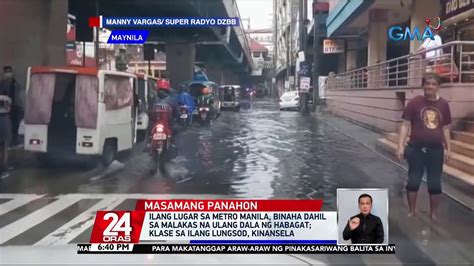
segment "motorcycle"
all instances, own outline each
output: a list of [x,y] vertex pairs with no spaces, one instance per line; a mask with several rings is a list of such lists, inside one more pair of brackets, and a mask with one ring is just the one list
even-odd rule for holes
[[191,117],[193,115],[189,113],[189,110],[187,105],[182,105],[179,107],[180,121],[181,125],[185,128],[187,128],[191,126]]
[[198,116],[200,120],[201,125],[210,124],[212,119],[211,114],[211,108],[207,106],[202,106],[198,107]]
[[171,146],[172,131],[170,125],[172,111],[170,105],[155,105],[152,111],[151,116],[153,123],[153,127],[151,128],[150,141],[150,145],[149,154],[152,159],[152,164],[151,173],[154,174],[159,170],[163,173],[165,173],[165,163],[167,160],[172,158],[171,151]]

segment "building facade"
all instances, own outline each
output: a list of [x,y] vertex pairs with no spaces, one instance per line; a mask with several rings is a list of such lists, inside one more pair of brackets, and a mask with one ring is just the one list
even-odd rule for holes
[[[470,125],[474,124],[474,40],[474,2],[470,0],[402,0],[398,1],[380,0],[332,0],[330,4],[330,12],[326,21],[327,39],[343,43],[343,52],[338,55],[337,74],[329,78],[326,90],[326,101],[328,108],[332,113],[363,124],[384,133],[384,137],[377,140],[378,147],[393,154],[398,145],[398,132],[403,110],[407,103],[416,96],[423,95],[422,76],[428,72],[434,72],[441,76],[442,82],[439,92],[440,96],[449,102],[452,117],[451,134],[452,159],[443,166],[443,181],[455,187],[454,192],[464,196],[467,202],[472,202],[474,187],[474,172],[471,146],[474,142],[474,128]],[[437,33],[440,37],[442,44],[437,43],[431,48],[427,45]]]
[[300,0],[274,0],[274,49],[275,75],[274,82],[276,97],[280,96],[285,91],[296,89],[295,77],[295,70],[297,55],[300,48],[299,45],[298,21]]
[[[345,52],[338,54],[338,70],[331,87],[333,91],[328,92],[328,105],[333,111],[383,131],[396,131],[401,121],[400,113],[404,105],[416,94],[421,94],[421,78],[425,72],[433,71],[443,76],[444,83],[443,96],[450,99],[455,123],[474,116],[474,94],[466,88],[474,85],[474,53],[474,3],[470,1],[430,0],[415,0],[387,1],[383,0],[367,1],[350,0],[352,1],[330,1],[330,12],[326,21],[327,39],[342,41]],[[409,36],[396,39],[390,37],[390,33],[396,27],[412,33],[417,29],[422,32],[428,28],[441,37],[443,44],[435,59],[427,59],[429,53],[419,49],[425,40],[415,37],[412,40]],[[439,30],[435,30],[426,23],[436,27],[438,17],[442,18]],[[444,65],[437,67],[428,67],[433,64]],[[361,97],[356,104],[353,97]]]
[[246,33],[249,39],[249,40],[253,40],[264,46],[267,50],[268,54],[269,55],[267,56],[273,60],[274,43],[273,41],[274,37],[273,36],[273,30],[270,28],[266,29],[250,29],[246,30]]

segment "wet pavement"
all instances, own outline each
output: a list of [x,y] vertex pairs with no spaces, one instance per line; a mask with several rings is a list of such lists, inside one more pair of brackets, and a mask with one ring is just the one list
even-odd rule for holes
[[[404,197],[404,187],[405,171],[376,152],[357,142],[348,133],[355,125],[347,124],[347,129],[332,126],[330,115],[303,116],[298,112],[281,112],[274,103],[261,101],[255,103],[251,109],[238,112],[226,112],[210,127],[196,126],[180,135],[178,157],[168,164],[169,173],[165,175],[157,174],[152,176],[148,174],[149,157],[138,147],[131,158],[123,164],[116,161],[109,169],[96,169],[89,163],[60,163],[58,167],[42,169],[34,165],[13,171],[10,177],[0,182],[0,206],[5,209],[0,212],[0,230],[3,239],[0,244],[4,246],[19,245],[50,245],[87,242],[90,235],[91,218],[97,209],[132,209],[136,198],[151,197],[142,194],[160,194],[165,197],[216,198],[277,198],[324,199],[324,210],[336,210],[336,188],[389,188],[390,242],[397,244],[397,254],[388,256],[374,255],[356,256],[310,255],[306,257],[325,263],[375,264],[472,264],[474,260],[472,253],[474,229],[474,214],[448,197],[443,197],[440,224],[431,224],[427,218],[428,208],[426,192],[419,194],[420,215],[408,219]],[[44,212],[32,217],[31,212],[47,208]],[[30,220],[35,220],[34,226],[21,226]],[[33,194],[45,195],[40,198],[28,198]]]

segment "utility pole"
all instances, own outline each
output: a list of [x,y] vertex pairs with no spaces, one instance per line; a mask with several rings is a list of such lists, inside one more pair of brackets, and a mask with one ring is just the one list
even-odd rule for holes
[[292,18],[290,18],[289,29],[287,33],[287,55],[287,63],[286,61],[287,67],[287,76],[289,87],[290,89],[290,84],[291,66],[291,62],[292,44],[291,36],[292,28]]
[[[96,67],[99,68],[99,62],[100,64],[99,57],[99,48],[100,50],[99,41],[100,40],[99,38],[100,28],[98,27],[94,27],[93,29],[95,33],[95,53]],[[95,2],[96,16],[99,16],[99,1],[97,0]],[[84,52],[84,56],[85,58],[85,54]]]
[[319,105],[319,64],[320,58],[319,27],[319,19],[321,12],[318,6],[317,0],[313,0],[313,19],[314,23],[313,30],[313,74],[312,72],[313,78],[313,106]]
[[278,91],[276,75],[276,72],[278,64],[277,62],[278,58],[278,30],[277,25],[278,21],[277,16],[277,0],[273,0],[273,41],[274,45],[273,54],[273,60],[274,78],[275,82],[273,83],[272,81],[272,94],[276,99],[279,96],[277,91]]
[[[304,25],[305,16],[304,11],[304,0],[299,0],[299,17],[298,21],[299,33],[299,37],[298,35],[299,40],[298,55],[300,51],[304,51],[305,43],[305,33],[306,33]],[[295,73],[295,76],[298,76],[298,78],[296,82],[295,81],[295,85],[299,90],[300,88],[300,81],[301,77],[300,77],[299,73]],[[298,62],[297,58],[295,58],[295,66]]]

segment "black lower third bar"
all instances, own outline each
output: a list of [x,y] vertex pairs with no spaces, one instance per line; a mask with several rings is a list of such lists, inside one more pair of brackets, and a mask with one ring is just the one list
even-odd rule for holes
[[[300,244],[291,245],[287,244],[283,245],[265,245],[261,244],[251,245],[240,245],[236,244],[230,245],[215,245],[193,244],[132,244],[105,244],[78,244],[77,249],[77,254],[170,254],[241,254],[245,253],[264,254],[299,254],[297,253],[310,254],[395,254],[396,248],[394,244],[386,245],[322,245]],[[116,246],[118,245],[131,245],[126,247]]]

